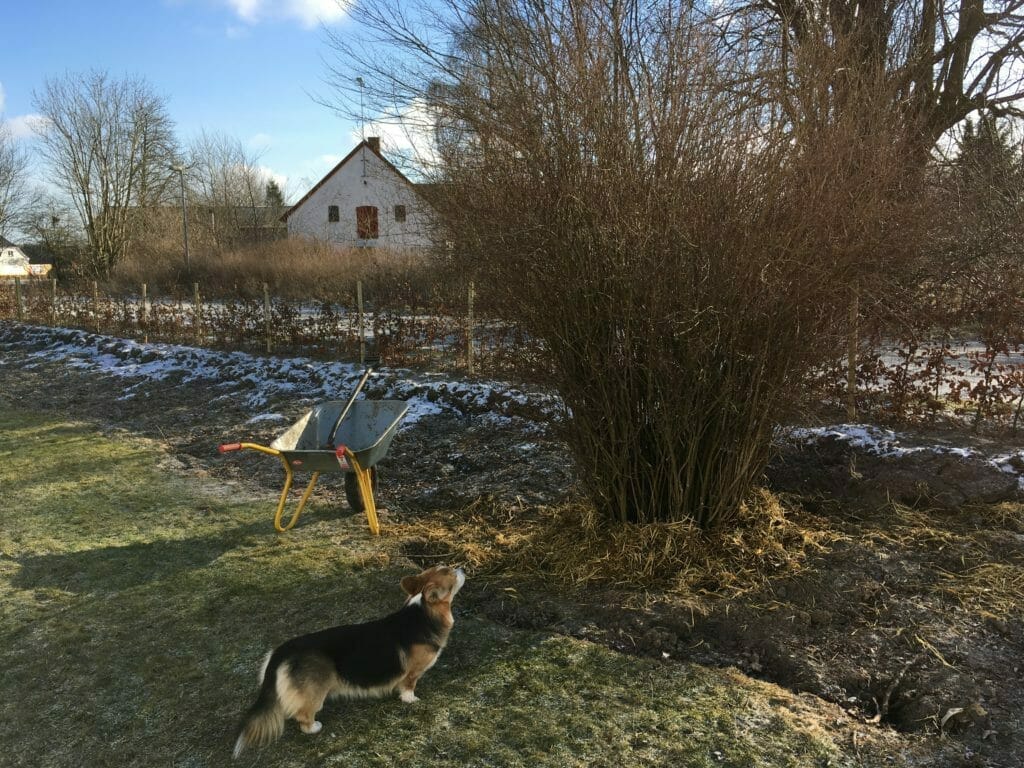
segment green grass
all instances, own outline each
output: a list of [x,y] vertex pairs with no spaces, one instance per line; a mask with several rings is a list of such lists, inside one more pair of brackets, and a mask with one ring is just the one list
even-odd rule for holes
[[[312,507],[295,531],[279,536],[271,529],[272,498],[248,499],[237,490],[172,473],[158,447],[140,440],[104,437],[92,426],[8,411],[0,415],[0,596],[3,673],[0,677],[0,721],[4,733],[0,766],[227,766],[237,719],[254,694],[256,669],[265,650],[291,635],[331,624],[372,618],[400,604],[398,581],[412,566],[397,555],[397,541],[369,536],[362,521]],[[731,671],[628,657],[589,643],[502,627],[473,617],[459,617],[449,648],[418,688],[422,701],[410,707],[395,699],[329,703],[321,717],[326,729],[318,737],[303,736],[292,723],[276,745],[244,755],[238,764],[285,766],[808,766],[861,764],[842,753],[802,700]]]

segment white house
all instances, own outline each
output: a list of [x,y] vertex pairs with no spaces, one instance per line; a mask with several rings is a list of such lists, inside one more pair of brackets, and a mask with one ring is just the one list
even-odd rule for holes
[[31,264],[28,256],[19,247],[0,236],[0,278],[29,277],[44,277],[49,274],[52,265],[46,264]]
[[430,207],[406,176],[382,155],[379,137],[370,137],[361,142],[281,218],[287,223],[288,237],[302,236],[351,247],[373,247],[407,249],[422,249],[430,246],[434,215]]

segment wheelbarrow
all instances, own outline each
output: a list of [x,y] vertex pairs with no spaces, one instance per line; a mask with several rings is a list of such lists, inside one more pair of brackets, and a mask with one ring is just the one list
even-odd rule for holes
[[[220,444],[217,449],[222,453],[241,450],[253,450],[281,458],[285,472],[285,480],[274,518],[275,529],[279,532],[290,530],[297,522],[321,474],[328,472],[345,472],[345,490],[348,503],[355,512],[365,511],[369,527],[374,536],[380,533],[374,498],[376,474],[375,466],[385,455],[408,408],[408,403],[400,400],[355,400],[373,369],[368,366],[349,401],[326,401],[315,406],[268,446],[245,442]],[[282,525],[285,507],[296,471],[312,471],[312,477],[287,524]]]

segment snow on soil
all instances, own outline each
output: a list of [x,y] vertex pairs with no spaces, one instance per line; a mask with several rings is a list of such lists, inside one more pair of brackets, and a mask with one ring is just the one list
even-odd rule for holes
[[840,424],[831,426],[808,428],[791,428],[784,431],[779,437],[798,443],[813,443],[830,438],[846,443],[852,447],[881,457],[900,458],[914,454],[927,453],[956,456],[963,459],[975,459],[994,467],[1005,473],[1018,475],[1018,487],[1024,492],[1024,451],[986,455],[976,449],[944,445],[918,445],[910,446],[902,444],[905,438],[895,431],[866,424]]
[[[334,399],[347,399],[363,372],[358,365],[308,359],[259,356],[240,352],[224,352],[167,344],[148,344],[76,330],[29,326],[0,325],[0,347],[28,347],[36,349],[30,356],[125,380],[121,399],[131,399],[142,382],[177,377],[181,384],[204,380],[224,389],[223,398],[235,398],[253,413],[250,423],[288,420],[283,415],[264,409],[283,398],[309,404]],[[544,432],[547,424],[561,417],[562,406],[556,395],[540,391],[525,391],[504,382],[450,379],[441,374],[417,373],[402,369],[386,369],[374,372],[368,386],[375,390],[374,397],[406,400],[410,407],[401,429],[409,429],[424,418],[437,414],[469,416],[499,424],[516,424],[527,434]],[[921,452],[951,455],[988,464],[1015,476],[1024,491],[1024,450],[987,455],[976,449],[943,445],[909,445],[902,434],[869,424],[842,424],[821,427],[798,427],[781,430],[778,437],[783,442],[812,443],[828,439],[840,440],[857,449],[883,457],[898,458]],[[533,444],[525,441],[519,449],[528,453]]]
[[[308,403],[349,398],[363,372],[359,365],[302,358],[268,357],[239,352],[224,352],[167,344],[148,344],[76,330],[21,326],[14,341],[11,329],[0,326],[0,348],[7,345],[36,348],[30,357],[63,363],[71,368],[108,375],[125,380],[121,399],[132,399],[142,382],[173,379],[182,384],[204,381],[225,389],[222,398],[233,398],[253,413],[252,422],[285,419],[280,414],[263,409],[283,398]],[[521,420],[527,428],[539,428],[542,423],[558,417],[559,399],[543,392],[526,392],[502,382],[448,380],[439,375],[421,374],[402,369],[375,370],[367,385],[379,398],[407,400],[410,407],[402,425],[405,430],[432,414],[476,415],[502,424]]]

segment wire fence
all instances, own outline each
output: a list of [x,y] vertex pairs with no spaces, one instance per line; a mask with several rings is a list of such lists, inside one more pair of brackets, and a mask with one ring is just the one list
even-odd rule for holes
[[194,345],[215,349],[308,356],[313,358],[360,361],[370,353],[389,365],[475,374],[528,376],[539,357],[539,346],[514,324],[476,313],[472,285],[468,287],[462,305],[440,302],[429,306],[385,305],[363,296],[362,285],[356,285],[355,300],[303,301],[273,296],[265,285],[262,296],[204,298],[202,286],[194,284],[191,296],[153,295],[144,283],[137,294],[113,296],[103,293],[95,282],[90,287],[66,288],[54,280],[16,280],[0,284],[0,317],[49,326],[75,328],[142,341]]

